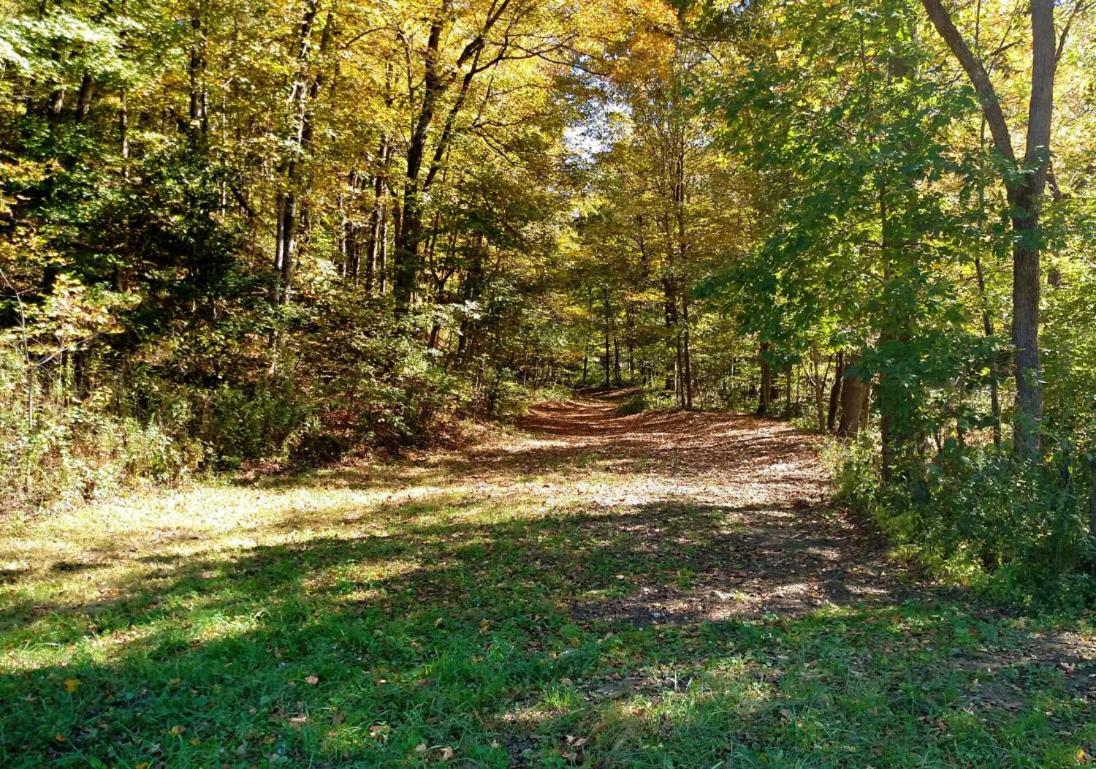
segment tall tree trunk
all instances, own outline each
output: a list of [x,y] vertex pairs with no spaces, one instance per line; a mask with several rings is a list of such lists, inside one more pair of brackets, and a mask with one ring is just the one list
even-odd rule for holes
[[841,416],[837,432],[840,437],[853,437],[858,434],[862,421],[862,414],[865,398],[866,382],[853,370],[858,362],[860,356],[850,356],[844,374],[844,379],[841,391]]
[[288,302],[297,252],[298,196],[302,178],[303,156],[306,140],[310,133],[310,111],[308,100],[310,94],[309,65],[312,32],[318,10],[318,0],[307,0],[304,12],[298,27],[296,71],[290,93],[289,104],[292,121],[291,149],[282,169],[282,188],[277,208],[278,219],[276,233],[274,266],[277,273],[277,282],[275,288],[275,299],[280,305]]
[[621,370],[621,360],[619,336],[618,338],[615,334],[613,339],[614,355],[614,373],[615,385],[619,387],[622,383]]
[[687,295],[682,294],[682,343],[684,408],[691,410],[694,406],[694,380],[691,350],[691,339],[689,315],[689,304]]
[[199,0],[192,5],[190,22],[191,32],[188,67],[189,89],[188,119],[187,130],[194,147],[205,147],[208,133],[208,95],[206,83],[206,41],[202,23],[205,8],[203,0]]
[[[282,219],[275,250],[275,264],[278,274],[276,297],[279,303],[288,303],[299,249],[298,239],[302,224],[310,222],[307,200],[303,198],[305,179],[305,161],[313,139],[314,108],[323,80],[322,74],[311,60],[312,32],[319,5],[318,0],[308,0],[299,28],[297,71],[289,99],[294,122],[290,154],[285,164],[284,187],[280,209]],[[327,52],[334,34],[335,16],[333,10],[328,12],[319,47],[320,59]]]
[[1014,431],[1015,448],[1018,455],[1029,460],[1036,458],[1039,452],[1039,424],[1042,412],[1038,335],[1040,292],[1040,255],[1038,243],[1038,205],[1030,185],[1011,196],[1013,209],[1021,213],[1013,217],[1012,225],[1017,237],[1013,249],[1013,344],[1015,352],[1016,408]]
[[423,198],[441,168],[454,132],[456,118],[463,106],[473,78],[482,70],[477,64],[487,35],[508,7],[510,0],[501,0],[492,6],[479,33],[463,48],[452,68],[453,73],[464,72],[459,91],[448,113],[425,178],[421,178],[429,135],[442,96],[449,90],[452,78],[440,59],[442,39],[450,12],[451,0],[442,0],[439,12],[432,20],[424,56],[423,97],[408,144],[401,225],[396,233],[394,275],[395,312],[399,316],[405,314],[410,305],[422,261],[420,249],[423,238]]
[[387,192],[385,185],[390,148],[387,135],[382,135],[378,151],[378,168],[373,177],[372,184],[373,197],[370,213],[368,240],[365,247],[366,265],[366,292],[372,295],[380,253],[383,243],[383,232],[386,215],[385,208]]
[[679,334],[677,329],[678,321],[678,315],[675,285],[671,277],[667,274],[661,279],[664,293],[664,321],[667,332],[667,339],[673,346],[667,368],[665,380],[665,390],[669,392],[676,392],[680,358]]
[[[990,393],[993,442],[996,450],[1000,452],[1002,445],[1002,419],[999,389],[999,375],[1000,367],[995,355],[990,371]],[[976,252],[974,258],[975,272],[984,336],[990,340],[995,334],[989,303],[981,255]],[[979,179],[978,188],[979,223],[984,225],[986,220],[985,184]],[[980,122],[979,141],[980,147],[984,149],[987,124],[984,114]]]
[[604,335],[604,384],[605,388],[609,388],[611,384],[610,377],[611,360],[610,347],[610,337],[607,330]]
[[122,160],[122,171],[123,179],[128,180],[129,176],[129,159],[130,155],[128,97],[127,92],[124,88],[120,94],[120,101],[118,119],[119,143],[119,153]]
[[84,73],[78,93],[76,108],[74,118],[76,123],[81,124],[86,119],[90,112],[95,83],[90,73]]
[[1031,0],[1032,32],[1032,79],[1029,107],[1024,183],[1013,197],[1013,228],[1019,236],[1014,239],[1013,320],[1013,343],[1016,351],[1017,407],[1015,441],[1018,454],[1028,459],[1037,458],[1040,447],[1040,422],[1042,415],[1041,372],[1038,339],[1041,282],[1040,271],[1039,215],[1050,163],[1050,145],[1054,81],[1057,59],[1057,43],[1054,22],[1054,0]]
[[1038,338],[1040,287],[1039,211],[1049,169],[1054,76],[1060,51],[1054,24],[1054,0],[1029,0],[1032,29],[1032,61],[1026,144],[1022,167],[1017,165],[1011,134],[994,86],[981,60],[973,53],[940,0],[921,0],[930,20],[966,73],[979,97],[996,152],[1006,161],[1004,184],[1012,213],[1013,247],[1013,319],[1012,332],[1017,390],[1014,429],[1014,448],[1019,457],[1033,461],[1040,453],[1039,426],[1042,415],[1042,398]]
[[[1002,443],[1002,420],[998,378],[999,367],[996,356],[990,368],[990,389],[991,411],[993,441],[996,449],[1000,451]],[[989,309],[983,268],[980,256],[976,255],[974,260],[976,279],[980,300],[982,304],[982,319],[984,336],[988,339],[993,337],[995,333]]]
[[[684,276],[688,258],[688,243],[686,235],[686,196],[685,147],[684,126],[677,126],[674,134],[673,199],[677,241],[678,262]],[[682,406],[686,409],[693,409],[694,380],[692,366],[688,286],[683,286],[681,290],[681,346]]]
[[1092,454],[1089,458],[1090,478],[1092,485],[1090,489],[1089,508],[1089,539],[1090,549],[1096,553],[1096,454]]
[[784,419],[791,419],[793,415],[792,375],[793,364],[789,363],[785,369],[785,398]]
[[824,432],[826,428],[825,395],[826,376],[828,369],[824,374],[821,364],[821,354],[816,345],[812,345],[810,355],[811,371],[808,380],[812,388],[813,399],[815,404],[816,424],[819,432]]
[[428,134],[440,98],[444,89],[444,83],[439,61],[442,33],[449,6],[448,0],[443,0],[441,10],[431,23],[425,55],[424,96],[407,149],[405,183],[400,227],[396,234],[395,246],[394,289],[396,312],[402,315],[409,308],[420,266],[420,245],[423,235],[421,185],[420,174],[424,159]]

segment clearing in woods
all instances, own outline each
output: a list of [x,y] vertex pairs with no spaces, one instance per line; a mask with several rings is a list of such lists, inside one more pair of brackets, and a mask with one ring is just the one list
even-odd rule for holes
[[0,761],[3,767],[451,766],[468,767],[1067,767],[1086,763],[1096,747],[1092,626],[1027,619],[979,609],[968,596],[935,594],[905,578],[877,538],[833,505],[810,437],[782,423],[716,413],[616,414],[617,401],[608,397],[541,406],[517,428],[466,449],[387,464],[365,464],[243,485],[204,485],[5,524],[0,537]]

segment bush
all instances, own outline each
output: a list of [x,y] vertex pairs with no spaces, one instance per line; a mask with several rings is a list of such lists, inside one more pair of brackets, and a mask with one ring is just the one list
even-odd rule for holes
[[644,412],[649,407],[646,393],[640,392],[622,401],[617,407],[615,411],[616,415],[621,416],[625,416],[637,414]]
[[73,503],[116,493],[138,478],[163,481],[172,480],[198,464],[201,455],[193,446],[170,436],[157,422],[142,422],[131,417],[108,416],[83,403],[72,403],[55,389],[42,386],[38,374],[9,349],[0,359],[0,503],[6,509],[32,509],[55,503]]
[[201,398],[203,417],[198,426],[197,434],[207,448],[211,459],[219,469],[235,469],[245,461],[263,458],[285,458],[295,442],[315,426],[311,408],[304,403],[290,381],[266,381],[249,388],[225,384],[205,394]]
[[1061,446],[1049,454],[1045,462],[1031,467],[989,447],[961,447],[950,440],[930,463],[885,486],[881,481],[874,448],[867,439],[838,448],[831,458],[841,497],[853,506],[870,514],[903,554],[925,566],[932,574],[954,581],[980,586],[1001,597],[1058,601],[1077,595],[1077,587],[1093,598],[1090,579],[1080,574],[1091,557],[1088,529],[1089,490],[1092,482],[1086,463]]

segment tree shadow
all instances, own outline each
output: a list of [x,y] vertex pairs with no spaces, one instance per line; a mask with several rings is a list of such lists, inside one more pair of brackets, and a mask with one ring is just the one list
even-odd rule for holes
[[[954,662],[988,643],[964,613],[873,572],[882,562],[866,543],[827,528],[825,510],[691,505],[670,501],[621,509],[494,521],[409,522],[393,534],[372,534],[348,524],[342,536],[256,547],[199,559],[144,554],[155,575],[137,572],[116,586],[117,601],[11,606],[0,632],[30,630],[48,647],[76,649],[71,656],[34,655],[0,675],[0,765],[16,767],[45,765],[286,766],[419,766],[440,762],[449,748],[462,766],[700,766],[703,761],[779,766],[859,766],[880,734],[912,755],[944,761],[967,743],[941,748],[933,721],[971,706],[965,688],[980,674]],[[1062,675],[1038,659],[1008,658],[999,669],[1039,693],[1061,691]],[[821,733],[828,741],[822,755],[847,757],[835,762],[812,758]],[[1015,721],[1016,712],[984,702],[993,716]],[[856,588],[861,577],[883,591],[866,594]]]

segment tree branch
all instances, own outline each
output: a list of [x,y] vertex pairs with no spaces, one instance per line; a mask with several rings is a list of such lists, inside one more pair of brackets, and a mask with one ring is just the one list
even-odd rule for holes
[[993,139],[995,148],[1003,157],[1012,162],[1016,160],[1007,123],[998,96],[981,60],[976,57],[961,34],[955,26],[948,12],[943,6],[941,0],[922,0],[922,4],[934,26],[966,72],[978,96]]

